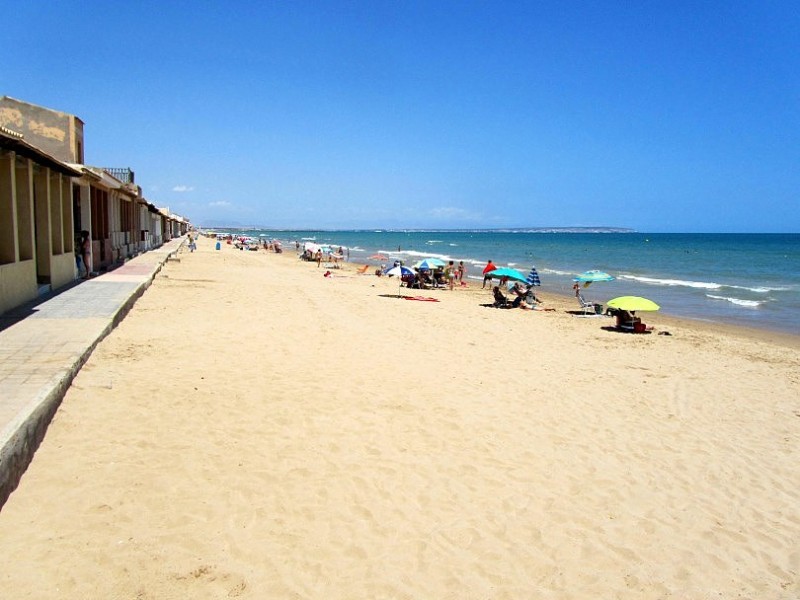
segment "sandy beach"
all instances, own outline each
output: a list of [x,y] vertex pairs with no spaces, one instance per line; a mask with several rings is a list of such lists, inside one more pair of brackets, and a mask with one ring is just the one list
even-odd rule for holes
[[184,599],[188,598],[629,599],[797,599],[800,588],[800,338],[645,315],[654,333],[636,336],[604,330],[612,319],[576,317],[574,299],[542,295],[549,312],[485,308],[492,295],[474,284],[457,290],[401,291],[439,301],[398,300],[397,280],[357,274],[353,263],[323,278],[324,269],[298,260],[294,253],[242,252],[201,237],[195,254],[182,249],[179,261],[169,262],[117,329],[98,346],[69,391],[29,469],[0,513],[0,549],[5,557],[0,596],[18,598]]

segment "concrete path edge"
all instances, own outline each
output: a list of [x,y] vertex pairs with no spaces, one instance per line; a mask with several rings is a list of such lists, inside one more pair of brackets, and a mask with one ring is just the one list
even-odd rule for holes
[[165,263],[178,253],[185,240],[181,239],[177,245],[168,244],[150,252],[162,254],[152,270],[122,303],[110,319],[109,323],[71,366],[57,369],[45,390],[36,397],[32,398],[25,408],[9,423],[0,430],[0,511],[11,494],[18,486],[23,476],[45,436],[47,430],[72,382],[99,343],[117,327],[137,301],[151,284]]

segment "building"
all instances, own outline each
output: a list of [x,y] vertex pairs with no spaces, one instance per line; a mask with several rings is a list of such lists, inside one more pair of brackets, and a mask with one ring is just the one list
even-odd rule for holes
[[111,270],[139,253],[152,249],[189,230],[188,221],[148,202],[135,182],[134,172],[128,168],[104,168],[84,165],[84,122],[76,116],[4,96],[0,100],[0,258],[0,314],[42,293],[57,289],[77,278],[75,247],[82,231],[88,231],[91,241],[90,270],[95,273]]
[[0,314],[13,307],[35,298],[41,293],[64,286],[75,279],[76,266],[72,211],[71,177],[81,175],[78,171],[49,154],[28,143],[20,133],[0,126]]

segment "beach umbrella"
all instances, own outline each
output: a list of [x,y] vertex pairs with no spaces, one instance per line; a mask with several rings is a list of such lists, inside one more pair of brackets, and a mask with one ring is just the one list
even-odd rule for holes
[[522,282],[527,282],[527,277],[515,269],[506,267],[502,267],[489,272],[485,276],[492,278],[501,278],[506,277],[509,279]]
[[599,270],[588,270],[573,279],[573,281],[584,284],[584,287],[588,287],[591,283],[599,281],[613,281],[615,278],[607,273]]
[[525,281],[528,286],[541,286],[541,282],[537,271],[534,265],[533,266]]
[[381,260],[388,260],[388,257],[382,254],[378,253],[379,254],[374,254],[368,257],[368,259]]
[[648,299],[634,296],[624,296],[612,299],[607,302],[608,307],[630,312],[643,311],[658,311],[660,306]]
[[445,266],[445,262],[439,259],[435,258],[426,258],[414,264],[413,267],[418,269],[429,270],[433,270],[439,267]]
[[391,276],[397,276],[399,281],[398,292],[398,297],[400,297],[400,289],[402,286],[402,278],[406,276],[415,276],[413,270],[403,265],[396,265],[384,271],[384,275]]

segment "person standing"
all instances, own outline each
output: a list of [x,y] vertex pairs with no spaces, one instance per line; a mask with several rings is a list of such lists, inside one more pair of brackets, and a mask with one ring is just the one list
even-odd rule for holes
[[457,274],[458,272],[458,278],[459,284],[463,286],[464,284],[463,280],[465,275],[466,275],[466,268],[463,261],[459,261],[458,269]]
[[80,245],[81,257],[86,271],[83,279],[87,280],[90,278],[91,270],[91,243],[89,231],[83,230],[81,233],[81,240]]
[[454,288],[454,284],[456,277],[456,269],[453,260],[450,260],[445,270],[445,276],[447,280],[449,289],[452,291]]
[[489,273],[497,268],[494,264],[490,258],[487,263],[483,270],[484,279],[483,282],[482,289],[485,289],[487,282],[491,280],[491,277],[488,276],[488,272]]

